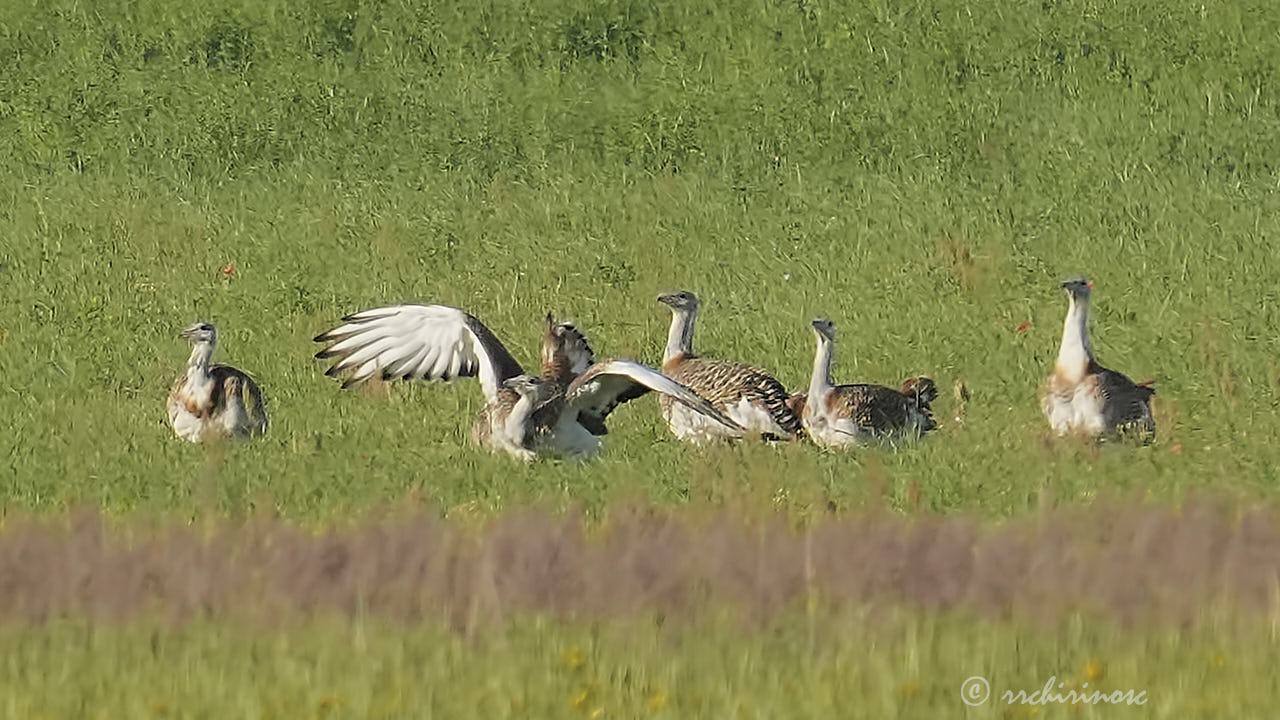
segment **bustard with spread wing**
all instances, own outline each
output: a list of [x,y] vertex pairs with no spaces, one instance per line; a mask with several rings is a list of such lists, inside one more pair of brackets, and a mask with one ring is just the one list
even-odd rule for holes
[[928,377],[915,377],[906,381],[901,390],[875,384],[849,384],[834,386],[830,377],[835,333],[834,323],[827,319],[819,319],[812,322],[817,341],[813,372],[807,395],[792,400],[794,408],[799,408],[805,432],[818,445],[831,449],[840,449],[874,440],[917,437],[937,427],[930,406],[937,396],[936,384]]
[[1102,367],[1095,358],[1088,331],[1088,316],[1093,283],[1081,277],[1062,284],[1067,293],[1069,302],[1060,349],[1053,372],[1045,384],[1041,398],[1042,409],[1054,433],[1059,436],[1075,433],[1096,438],[1104,435],[1133,432],[1148,437],[1156,430],[1151,401],[1155,391],[1149,384],[1137,384],[1121,373]]
[[477,376],[487,401],[472,432],[473,442],[527,461],[541,454],[588,456],[598,451],[598,436],[606,433],[605,420],[618,404],[654,391],[714,423],[733,423],[690,389],[642,363],[619,359],[597,361],[584,336],[569,323],[558,323],[548,314],[545,327],[540,378],[527,374],[500,341],[482,322],[463,310],[445,306],[400,305],[364,311],[344,318],[344,324],[314,338],[327,345],[315,357],[335,359],[327,375],[346,375],[344,388],[378,376],[386,380],[402,379],[449,380],[461,377]]
[[217,341],[217,332],[212,324],[196,323],[183,330],[180,336],[191,341],[193,346],[186,371],[177,379],[167,399],[166,407],[169,421],[179,438],[192,442],[200,442],[223,437],[247,437],[265,432],[268,422],[263,397],[258,386],[250,376],[235,367],[211,363]]
[[689,412],[687,408],[673,403],[666,397],[660,399],[662,413],[673,433],[682,440],[698,443],[749,435],[786,440],[795,439],[801,430],[801,422],[788,402],[790,396],[780,382],[764,371],[744,364],[702,357],[694,353],[692,340],[699,302],[692,292],[679,291],[660,295],[656,299],[671,308],[672,319],[662,365],[664,374],[691,388],[740,426],[736,429],[722,423],[712,422],[706,415]]

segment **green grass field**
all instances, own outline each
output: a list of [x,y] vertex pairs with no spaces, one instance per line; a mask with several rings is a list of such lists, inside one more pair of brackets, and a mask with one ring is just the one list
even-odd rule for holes
[[[1122,1],[863,3],[507,0],[479,3],[266,0],[17,2],[0,4],[0,413],[0,511],[56,513],[83,503],[117,513],[220,517],[270,508],[288,520],[324,527],[383,504],[422,503],[454,516],[485,516],[532,504],[600,510],[621,499],[668,505],[737,502],[797,514],[886,504],[905,513],[967,513],[998,521],[1052,503],[1072,505],[1119,493],[1174,504],[1193,491],[1245,502],[1277,498],[1280,424],[1280,163],[1280,6],[1247,0],[1205,4]],[[523,465],[470,448],[466,436],[482,397],[474,381],[351,393],[323,375],[311,338],[354,310],[400,302],[456,304],[481,317],[526,364],[535,360],[541,316],[549,310],[578,321],[601,354],[658,361],[669,316],[653,296],[676,287],[698,292],[704,308],[696,343],[705,353],[768,367],[791,389],[806,384],[813,352],[809,319],[828,315],[840,327],[836,380],[892,383],[921,372],[939,381],[941,430],[913,448],[831,455],[806,446],[691,449],[670,437],[651,398],[619,410],[598,461]],[[1158,437],[1150,447],[1048,443],[1036,395],[1053,362],[1066,303],[1058,282],[1078,273],[1096,280],[1094,338],[1102,363],[1157,386]],[[273,426],[261,442],[212,450],[174,440],[162,404],[189,351],[176,332],[198,318],[220,327],[220,358],[251,373],[266,391]],[[82,667],[98,655],[65,655],[52,628],[15,643],[6,673],[23,664],[113,687],[104,714],[135,717],[158,691],[138,668]],[[218,699],[251,679],[197,679],[172,712],[185,717],[240,715]],[[885,669],[852,681],[869,717],[894,714],[893,687],[918,680]],[[314,678],[284,666],[346,645],[338,630],[330,647],[269,654],[261,661],[302,689]],[[228,668],[257,641],[201,630],[217,667]],[[480,661],[451,645],[459,676],[468,709],[485,690]],[[827,713],[787,699],[755,684],[757,717]],[[745,639],[740,660],[784,672],[797,663]],[[143,653],[142,636],[102,629],[101,643]],[[1182,653],[1151,648],[1152,662],[1181,678]],[[984,631],[954,624],[941,633],[956,651]],[[1017,667],[1016,631],[1004,627],[998,665]],[[533,687],[543,683],[527,654],[506,672]],[[670,716],[731,714],[730,696]],[[656,649],[636,662],[663,673],[679,654]],[[705,696],[733,686],[713,670],[698,671]],[[835,692],[844,673],[822,670],[803,680]],[[1270,677],[1241,671],[1230,678],[1247,695]],[[732,638],[714,636],[700,652],[734,657]],[[434,641],[416,636],[409,651],[429,665]],[[909,652],[901,635],[871,658]],[[866,641],[853,633],[849,656],[861,660]],[[34,684],[26,711],[46,708]],[[239,708],[266,707],[248,689]],[[299,689],[286,703],[319,702]],[[1130,637],[1133,663],[1148,651]],[[63,706],[54,716],[92,715]],[[950,699],[931,710],[959,713]]]

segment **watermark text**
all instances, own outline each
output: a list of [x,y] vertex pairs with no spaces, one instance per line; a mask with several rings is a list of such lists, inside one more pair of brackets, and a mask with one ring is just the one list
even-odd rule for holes
[[[1091,705],[1145,705],[1149,699],[1146,690],[1139,691],[1134,689],[1119,690],[1090,689],[1087,681],[1078,688],[1065,688],[1065,682],[1060,682],[1055,676],[1051,676],[1042,687],[1031,691],[1023,690],[1003,690],[998,699],[1006,705],[1086,704]],[[985,704],[991,697],[990,682],[984,676],[971,676],[961,684],[961,699],[966,705],[977,706]]]

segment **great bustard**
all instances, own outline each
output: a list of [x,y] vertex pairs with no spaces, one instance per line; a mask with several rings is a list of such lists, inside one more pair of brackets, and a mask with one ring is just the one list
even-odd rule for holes
[[657,300],[669,306],[673,315],[662,365],[665,374],[693,389],[743,428],[734,429],[673,404],[665,397],[660,399],[662,413],[673,433],[682,440],[700,443],[750,434],[773,439],[795,440],[801,429],[801,422],[788,403],[789,395],[780,382],[762,370],[743,364],[700,357],[694,353],[692,340],[699,302],[692,292],[679,291],[658,296]]
[[596,361],[587,340],[569,323],[556,323],[550,314],[546,319],[540,379],[527,375],[497,337],[475,317],[459,309],[440,305],[400,305],[364,311],[344,318],[345,324],[314,338],[329,345],[316,354],[317,358],[336,358],[326,375],[348,374],[343,387],[358,384],[376,375],[386,380],[403,379],[449,380],[477,375],[487,401],[472,432],[473,442],[493,450],[501,450],[527,462],[540,454],[587,456],[597,452],[607,416],[619,404],[654,390],[716,423],[733,424],[693,391],[653,369],[632,361],[617,359]]
[[937,396],[936,384],[928,377],[915,377],[906,381],[901,390],[874,384],[860,384],[832,385],[831,370],[835,331],[834,323],[827,319],[819,319],[812,322],[817,342],[813,371],[807,396],[803,399],[801,416],[806,433],[818,445],[832,449],[840,449],[878,439],[893,439],[917,437],[937,427],[930,406]]
[[1093,283],[1082,278],[1064,282],[1062,286],[1067,292],[1069,303],[1060,349],[1054,368],[1043,389],[1041,400],[1042,409],[1054,433],[1059,436],[1076,433],[1095,438],[1108,434],[1135,431],[1139,434],[1149,436],[1156,429],[1150,401],[1155,391],[1148,384],[1138,385],[1121,373],[1101,367],[1095,359],[1088,331],[1088,312]]
[[222,437],[246,437],[264,432],[268,424],[264,401],[258,385],[245,373],[231,366],[210,364],[217,342],[217,330],[209,323],[196,323],[183,330],[181,336],[194,344],[185,373],[178,377],[168,397],[166,405],[170,423],[178,437],[191,442],[199,442]]

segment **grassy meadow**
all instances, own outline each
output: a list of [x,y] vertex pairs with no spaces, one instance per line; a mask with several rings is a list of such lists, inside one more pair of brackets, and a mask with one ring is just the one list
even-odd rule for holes
[[[1270,92],[1277,39],[1262,7],[1146,4],[932,5],[687,4],[665,11],[623,3],[468,4],[122,3],[12,3],[3,10],[0,213],[4,396],[5,505],[50,510],[81,500],[117,507],[188,508],[202,477],[213,477],[220,507],[237,508],[269,496],[286,515],[323,516],[412,492],[446,506],[501,507],[516,497],[589,502],[620,492],[675,502],[709,491],[698,479],[745,473],[776,495],[850,501],[871,487],[902,504],[913,481],[925,508],[1007,515],[1032,507],[1043,487],[1067,502],[1118,488],[1174,497],[1191,487],[1267,496],[1277,484],[1280,383],[1276,234],[1280,107]],[[798,389],[810,373],[813,316],[830,315],[840,327],[837,380],[894,382],[920,372],[939,380],[942,432],[909,452],[823,457],[809,448],[697,453],[672,441],[650,399],[620,412],[600,463],[522,468],[467,448],[465,437],[481,397],[474,383],[394,389],[388,399],[341,392],[323,375],[310,338],[353,310],[397,302],[454,303],[480,316],[528,363],[536,358],[539,317],[548,310],[577,319],[602,353],[657,361],[669,316],[653,295],[680,286],[701,294],[705,308],[696,343],[708,353],[761,364]],[[1095,338],[1103,362],[1159,387],[1160,440],[1149,450],[1045,450],[1036,394],[1055,353],[1066,303],[1057,282],[1079,272],[1097,280]],[[164,421],[163,398],[189,350],[175,331],[198,318],[222,328],[221,357],[258,377],[273,411],[270,437],[210,462],[206,450],[175,443]],[[957,422],[956,382],[971,394]]]
[[[531,505],[604,514],[615,503],[738,505],[798,518],[884,506],[910,517],[961,514],[999,523],[1051,505],[1083,506],[1110,494],[1174,504],[1195,493],[1271,504],[1280,481],[1280,194],[1280,6],[1247,0],[1202,4],[1151,0],[897,3],[498,0],[482,2],[22,0],[0,4],[0,413],[0,513],[61,514],[71,507],[208,521],[266,511],[311,528],[339,525],[371,509],[408,504],[478,521]],[[836,381],[896,383],[918,373],[938,380],[940,431],[913,447],[830,455],[805,446],[692,449],[673,440],[648,397],[618,410],[597,461],[521,464],[471,448],[466,436],[482,398],[475,381],[343,391],[324,374],[311,338],[355,310],[395,303],[450,303],[480,316],[524,363],[534,362],[544,312],[575,319],[600,354],[658,362],[670,314],[653,297],[675,287],[696,291],[704,303],[695,345],[707,354],[759,364],[794,389],[807,383],[814,343],[808,320],[825,315],[837,322]],[[75,675],[106,716],[142,717],[152,701],[176,717],[268,714],[256,678],[273,677],[321,716],[322,678],[361,683],[343,670],[351,629],[342,623],[298,645],[257,639],[238,628],[191,628],[195,645],[147,644],[143,630],[24,628],[4,652],[8,680],[29,684],[5,713],[92,716],[41,684]],[[873,642],[856,632],[795,702],[772,681],[812,656],[769,639],[710,632],[673,647],[638,633],[648,649],[634,658],[615,648],[609,677],[688,672],[705,704],[672,690],[668,717],[732,715],[731,687],[754,693],[740,717],[830,716],[817,699],[834,693],[868,716],[961,712],[953,695],[904,710],[897,697],[923,653],[905,630]],[[1066,305],[1059,281],[1083,273],[1095,280],[1094,342],[1103,364],[1157,385],[1157,439],[1148,447],[1048,442],[1036,395],[1055,355]],[[512,641],[511,668],[487,675],[493,657],[423,631],[371,633],[388,666],[411,662],[413,681],[455,685],[466,709],[492,696],[494,715],[563,717],[566,708],[539,668],[580,630],[541,625]],[[265,389],[272,425],[254,444],[205,448],[174,440],[162,404],[190,349],[176,332],[197,319],[219,326],[220,359],[250,372]],[[1102,631],[1054,652],[1006,624],[992,630],[951,621],[935,631],[949,688],[971,640],[989,641],[994,664],[1038,678],[1052,667],[1078,667]],[[1196,693],[1210,632],[1178,652],[1139,632],[1113,641],[1187,699],[1253,698],[1275,689],[1269,675],[1239,669],[1214,690]],[[224,669],[169,694],[145,663],[200,663]],[[643,715],[641,689],[600,702],[610,716]],[[525,683],[538,710],[519,711],[491,688]],[[1248,656],[1268,666],[1269,640],[1245,632]],[[453,716],[425,687],[414,687],[415,705]],[[106,652],[142,658],[145,662],[91,667]],[[350,717],[377,714],[341,689]],[[1156,715],[1186,717],[1191,705],[1169,702]],[[852,661],[881,668],[845,673]]]

